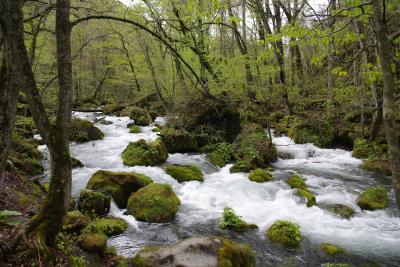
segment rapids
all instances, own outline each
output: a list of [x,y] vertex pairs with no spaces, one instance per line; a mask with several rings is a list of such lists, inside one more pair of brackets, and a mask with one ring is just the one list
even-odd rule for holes
[[[131,225],[125,234],[108,239],[108,245],[116,248],[119,254],[128,257],[134,256],[137,251],[145,245],[168,244],[185,237],[202,235],[226,235],[235,240],[250,243],[257,254],[257,266],[275,266],[296,261],[298,266],[318,266],[326,261],[318,250],[319,243],[333,243],[345,249],[350,255],[337,258],[337,262],[346,262],[356,265],[370,260],[384,265],[393,266],[400,265],[400,218],[396,216],[396,211],[390,178],[362,171],[358,167],[361,161],[351,156],[351,152],[339,149],[322,149],[310,144],[295,144],[289,137],[274,137],[273,141],[277,147],[280,159],[273,165],[275,169],[272,173],[274,181],[260,184],[249,181],[245,173],[229,174],[230,164],[223,168],[218,168],[209,163],[204,154],[170,154],[167,163],[194,164],[200,167],[205,174],[203,183],[193,181],[180,184],[165,173],[161,166],[157,167],[136,166],[128,167],[123,164],[120,155],[129,142],[141,139],[152,140],[157,138],[157,133],[152,132],[153,126],[141,127],[143,133],[131,134],[126,125],[133,121],[126,117],[105,116],[105,120],[113,122],[108,125],[96,124],[105,134],[105,139],[82,144],[71,143],[71,153],[83,163],[85,167],[72,170],[72,195],[77,198],[93,173],[100,169],[116,171],[133,171],[147,175],[156,182],[169,183],[179,197],[182,203],[175,220],[171,223],[153,224],[136,221],[133,216],[127,215],[112,202],[110,214],[124,219]],[[292,172],[302,175],[310,189],[316,196],[318,203],[345,204],[353,208],[356,213],[350,220],[343,219],[317,206],[307,208],[283,180]],[[295,250],[286,250],[272,243],[263,236],[265,231],[276,219],[283,219],[298,223],[304,238],[301,249]],[[361,211],[356,204],[356,198],[365,187],[381,183],[387,187],[390,200],[388,208],[381,211]],[[247,221],[258,225],[260,229],[241,234],[229,233],[218,229],[218,222],[224,207],[230,207]],[[85,113],[75,112],[74,116],[84,119],[93,120],[102,115],[98,113]],[[164,118],[157,118],[158,125],[164,123]],[[40,150],[48,157],[46,149],[43,145]],[[49,166],[48,159],[45,166]]]

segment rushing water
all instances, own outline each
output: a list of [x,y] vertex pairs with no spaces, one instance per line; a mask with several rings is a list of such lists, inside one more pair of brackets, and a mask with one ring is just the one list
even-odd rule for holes
[[[273,177],[274,181],[260,184],[249,181],[245,173],[229,174],[230,165],[218,169],[208,162],[204,154],[170,154],[167,163],[194,164],[200,167],[206,176],[204,182],[193,181],[180,184],[165,173],[162,167],[150,167],[142,166],[128,167],[123,165],[120,155],[130,141],[135,141],[140,139],[155,140],[158,134],[151,131],[154,127],[141,127],[143,133],[131,134],[126,126],[131,120],[126,117],[105,116],[105,120],[113,122],[108,125],[96,124],[105,134],[105,139],[82,144],[71,144],[72,155],[79,159],[86,167],[73,169],[72,186],[73,196],[77,197],[93,173],[101,168],[116,171],[133,171],[147,175],[157,182],[171,184],[182,203],[175,220],[170,223],[155,224],[136,221],[133,216],[126,215],[112,203],[110,214],[125,219],[130,225],[128,230],[122,235],[111,238],[107,244],[115,247],[119,254],[129,257],[134,255],[143,245],[156,244],[169,244],[186,237],[204,235],[226,235],[235,240],[250,243],[256,252],[258,266],[275,266],[279,264],[285,266],[296,261],[298,266],[317,266],[329,260],[316,249],[320,243],[333,243],[345,249],[349,254],[333,257],[335,262],[349,262],[356,265],[369,260],[388,266],[400,266],[400,220],[396,215],[393,191],[390,186],[390,179],[362,171],[358,167],[361,161],[352,157],[350,152],[338,149],[321,149],[311,144],[296,145],[289,137],[274,137],[273,141],[277,147],[280,158],[274,165]],[[303,175],[310,189],[316,196],[318,203],[345,204],[353,208],[357,212],[349,221],[316,206],[307,208],[284,181],[293,172]],[[270,242],[264,235],[265,230],[277,219],[283,219],[298,223],[304,238],[301,249],[295,250],[286,250]],[[369,185],[384,184],[388,190],[390,199],[389,208],[379,211],[361,211],[356,202],[358,195]],[[247,221],[258,225],[260,229],[241,234],[231,233],[218,229],[218,222],[224,207],[230,207]],[[94,113],[74,113],[77,117],[92,120],[101,115]],[[163,118],[158,118],[157,123],[163,124]]]

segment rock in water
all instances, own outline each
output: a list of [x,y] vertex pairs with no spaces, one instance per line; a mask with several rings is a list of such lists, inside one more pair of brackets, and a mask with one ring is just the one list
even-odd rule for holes
[[142,139],[135,142],[131,142],[122,153],[122,159],[124,164],[130,166],[134,166],[138,165],[143,166],[155,166],[164,163],[168,157],[168,153],[166,148],[163,142],[159,139],[148,143]]
[[174,266],[187,267],[206,267],[229,266],[235,266],[251,267],[255,266],[255,255],[250,246],[248,245],[236,243],[228,239],[219,237],[193,237],[178,242],[170,246],[164,247],[149,247],[143,249],[132,259],[134,266],[151,266],[170,267]]

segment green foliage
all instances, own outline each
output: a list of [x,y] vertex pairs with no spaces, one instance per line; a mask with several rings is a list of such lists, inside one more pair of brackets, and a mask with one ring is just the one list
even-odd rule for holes
[[169,165],[165,167],[166,173],[168,174],[181,183],[183,182],[190,181],[194,180],[202,182],[204,179],[201,169],[196,166],[192,165],[181,165],[183,166],[175,165]]
[[257,225],[253,224],[249,224],[244,221],[241,217],[237,216],[231,208],[224,208],[221,220],[220,219],[219,227],[222,229],[232,230],[238,232],[243,232],[252,229],[258,228]]
[[100,218],[95,220],[89,224],[85,230],[85,232],[95,233],[100,234],[107,236],[112,236],[122,234],[127,229],[128,225],[124,220],[120,218],[116,218],[109,216],[108,217]]
[[155,166],[165,162],[168,157],[168,153],[166,148],[163,142],[159,139],[158,139],[149,143],[142,139],[135,142],[130,142],[127,147],[122,154],[122,158],[125,165],[132,166],[140,165],[145,166]]
[[71,266],[74,267],[87,267],[89,264],[85,259],[84,257],[76,256],[70,256]]
[[255,182],[261,183],[270,181],[272,180],[272,176],[270,172],[267,170],[259,168],[256,169],[251,171],[249,175],[249,180]]
[[173,219],[178,210],[180,204],[180,200],[173,191],[171,186],[168,184],[158,184],[154,183],[146,186],[140,189],[136,192],[131,195],[128,201],[127,210],[132,215],[138,220],[150,222],[167,222]]
[[2,210],[4,211],[0,211],[0,224],[6,224],[12,226],[16,226],[20,224],[22,222],[14,217],[20,216],[23,214],[21,213],[16,211],[6,210]]
[[248,172],[256,168],[257,167],[247,161],[237,161],[230,169],[230,173],[247,172]]
[[359,205],[361,209],[366,210],[371,210],[382,209],[386,208],[386,207],[388,203],[388,196],[385,188],[381,186],[373,186],[375,187],[370,187],[365,190],[358,199],[357,201],[357,205]]
[[224,167],[227,163],[228,165],[229,161],[233,159],[233,149],[231,144],[225,143],[221,143],[212,145],[210,149],[211,151],[207,156],[208,160],[214,165],[220,167]]
[[141,127],[137,125],[132,125],[128,128],[130,129],[130,133],[140,133],[141,131]]
[[288,221],[280,220],[278,220],[267,230],[266,235],[271,241],[278,243],[284,246],[292,248],[296,248],[299,247],[301,239],[302,239],[299,225],[292,223]]
[[109,211],[111,199],[111,197],[101,192],[90,190],[82,189],[80,193],[78,204],[78,209],[82,212],[90,214],[94,213],[95,214],[102,216],[107,215]]

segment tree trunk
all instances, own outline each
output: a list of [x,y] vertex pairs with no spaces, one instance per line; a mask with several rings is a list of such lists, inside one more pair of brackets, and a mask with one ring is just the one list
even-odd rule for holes
[[392,60],[391,51],[392,47],[387,34],[386,27],[380,1],[378,0],[372,0],[371,3],[372,3],[376,36],[378,43],[378,53],[380,61],[380,65],[383,77],[383,118],[386,131],[386,136],[390,161],[391,165],[393,185],[397,206],[400,210],[400,155],[399,132],[399,128],[396,122],[396,108],[395,103],[396,99],[395,90],[395,81],[391,66]]

